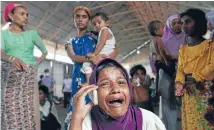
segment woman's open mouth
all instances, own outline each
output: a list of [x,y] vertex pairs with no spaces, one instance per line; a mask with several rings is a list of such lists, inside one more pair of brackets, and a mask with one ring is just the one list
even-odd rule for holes
[[119,107],[123,105],[124,101],[124,99],[120,98],[117,98],[110,100],[107,102],[109,106],[114,107]]

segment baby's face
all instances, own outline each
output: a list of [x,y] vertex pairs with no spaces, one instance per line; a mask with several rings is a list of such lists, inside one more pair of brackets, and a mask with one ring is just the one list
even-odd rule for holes
[[107,21],[103,20],[101,16],[97,16],[92,19],[92,24],[94,27],[95,31],[99,32],[101,29],[101,28],[105,27],[109,26],[108,25]]

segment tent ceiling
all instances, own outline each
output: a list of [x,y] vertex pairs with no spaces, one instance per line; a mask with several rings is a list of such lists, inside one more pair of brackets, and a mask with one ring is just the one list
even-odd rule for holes
[[[71,37],[76,36],[76,30],[74,26],[72,15],[72,11],[76,5],[81,5],[86,6],[92,9],[93,13],[100,11],[107,13],[110,19],[110,24],[117,41],[117,45],[119,46],[119,54],[117,58],[118,60],[123,58],[125,56],[130,52],[142,44],[150,38],[148,34],[147,26],[150,21],[156,19],[163,21],[164,23],[169,15],[175,13],[179,13],[189,8],[199,8],[207,12],[214,8],[214,1],[179,1],[180,2],[172,1],[167,2],[159,1],[127,1],[129,2],[121,1],[59,1],[61,2],[53,1],[23,1],[19,3],[24,5],[28,8],[29,14],[29,23],[27,27],[29,29],[36,29],[39,33],[43,39],[49,40],[54,42],[58,44],[63,44]],[[137,58],[134,58],[136,53],[124,60],[123,62],[132,62],[139,61],[142,63],[149,62],[147,61],[148,51],[148,46],[139,54],[143,56],[137,56]],[[7,2],[1,1],[1,13],[3,13],[4,6]],[[5,24],[2,16],[1,18],[1,25]]]

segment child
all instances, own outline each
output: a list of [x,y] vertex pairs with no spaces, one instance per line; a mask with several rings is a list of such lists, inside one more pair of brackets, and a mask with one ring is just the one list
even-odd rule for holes
[[157,20],[151,21],[148,26],[148,29],[152,38],[150,46],[151,59],[149,60],[153,60],[150,62],[154,63],[156,70],[157,73],[156,78],[156,90],[158,90],[159,72],[160,68],[161,69],[165,70],[163,71],[170,75],[174,75],[173,74],[175,70],[175,66],[172,61],[171,63],[171,58],[167,49],[164,45],[161,38],[163,35],[163,30],[164,26],[160,21]]
[[[110,54],[114,51],[116,40],[115,42],[115,38],[112,32],[109,27],[109,19],[106,14],[102,12],[99,12],[92,16],[92,24],[94,25],[95,31],[99,32],[98,39],[98,43],[96,48],[93,54],[92,53],[88,53],[86,56],[86,57],[88,60],[89,61],[93,56],[100,55],[106,55],[106,56]],[[92,72],[92,66],[91,62],[84,62],[82,67],[80,71],[86,75],[86,84],[89,83],[89,78]]]
[[153,20],[155,21],[150,22],[148,26],[148,31],[149,29],[150,34],[152,37],[152,41],[150,45],[150,49],[152,55],[152,59],[155,63],[155,65],[157,73],[158,73],[160,68],[164,70],[164,71],[170,75],[174,74],[175,68],[172,62],[171,63],[172,58],[171,58],[169,53],[167,49],[164,45],[161,38],[163,35],[163,31],[164,25],[159,21],[157,20]]
[[48,88],[46,86],[42,85],[40,85],[39,88],[39,92],[40,108],[40,112],[41,126],[41,130],[60,130],[61,128],[61,126],[54,114],[52,114],[51,110],[52,106],[52,102],[46,98],[48,98]]
[[150,34],[152,37],[152,43],[150,44],[152,56],[153,60],[158,61],[162,61],[166,64],[168,64],[168,60],[167,59],[169,54],[167,49],[165,47],[161,39],[161,38],[163,35],[163,30],[164,26],[160,21],[156,20],[152,21],[151,21],[148,26],[148,31],[149,29]]

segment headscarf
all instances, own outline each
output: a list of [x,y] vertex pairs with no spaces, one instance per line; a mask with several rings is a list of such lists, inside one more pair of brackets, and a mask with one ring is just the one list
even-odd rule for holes
[[6,22],[10,22],[9,13],[11,13],[11,11],[15,8],[19,6],[24,6],[22,5],[17,3],[9,2],[11,3],[7,3],[4,9],[4,18]]
[[168,50],[171,56],[172,55],[178,56],[180,45],[184,43],[185,36],[184,33],[176,34],[174,31],[173,33],[172,26],[171,24],[174,19],[179,18],[179,15],[177,14],[173,14],[175,15],[172,15],[167,19],[166,26],[165,25],[163,32],[164,30],[164,33],[162,39],[163,42],[165,46]]
[[207,20],[211,22],[211,23],[214,28],[214,10],[211,11],[206,14],[206,16]]
[[[112,129],[121,130],[142,130],[143,121],[142,116],[142,114],[140,109],[136,107],[131,105],[131,102],[130,104],[127,111],[122,117],[115,119],[111,117],[97,105],[93,107],[91,111],[92,123],[92,129],[95,130],[114,130]],[[132,88],[131,83],[128,77],[129,77],[127,72],[124,67],[116,61],[111,59],[106,58],[108,59],[104,59],[99,63],[98,63],[94,69],[94,70],[90,79],[90,84],[97,84],[97,80],[96,75],[98,67],[102,65],[107,63],[112,62],[116,64],[116,67],[118,67],[123,71],[126,76],[128,82],[128,86],[130,90],[130,97],[131,97],[130,101],[132,101],[133,97]]]
[[[214,28],[214,10],[211,11],[206,14],[206,16],[207,20],[211,23],[213,28]],[[214,29],[212,29],[212,31],[210,33],[210,38],[214,39]]]

